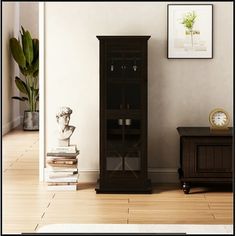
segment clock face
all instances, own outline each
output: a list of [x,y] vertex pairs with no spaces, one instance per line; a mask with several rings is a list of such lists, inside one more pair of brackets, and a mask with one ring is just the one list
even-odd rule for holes
[[217,128],[218,127],[220,128],[227,127],[227,126],[229,123],[229,118],[227,113],[222,109],[217,109],[213,110],[210,114],[210,122],[212,126]]
[[213,114],[212,119],[213,123],[217,126],[223,126],[227,121],[227,117],[225,113],[221,112],[217,112]]

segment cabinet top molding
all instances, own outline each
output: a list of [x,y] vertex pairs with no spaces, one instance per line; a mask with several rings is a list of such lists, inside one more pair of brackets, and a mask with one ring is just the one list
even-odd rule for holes
[[210,127],[178,127],[177,130],[180,136],[214,136],[233,136],[233,131],[232,127],[226,130],[211,130]]
[[96,36],[99,40],[108,39],[119,39],[117,38],[124,39],[140,39],[147,40],[152,36],[144,35],[146,36],[142,35],[143,36],[139,35],[105,35],[103,36]]

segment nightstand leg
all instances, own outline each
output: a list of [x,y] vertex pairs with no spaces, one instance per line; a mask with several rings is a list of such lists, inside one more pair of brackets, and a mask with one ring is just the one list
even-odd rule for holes
[[190,192],[190,183],[188,182],[183,182],[183,185],[182,185],[184,193],[187,194]]

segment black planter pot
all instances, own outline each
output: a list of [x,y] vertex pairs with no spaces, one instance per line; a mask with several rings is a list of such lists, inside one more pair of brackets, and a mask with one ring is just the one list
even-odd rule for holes
[[27,130],[30,131],[38,131],[39,129],[39,111],[32,112],[30,111],[24,111],[23,128],[23,129],[27,131]]

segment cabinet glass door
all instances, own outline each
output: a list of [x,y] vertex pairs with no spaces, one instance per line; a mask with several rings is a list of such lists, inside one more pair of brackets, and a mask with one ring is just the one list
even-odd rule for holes
[[127,110],[139,110],[141,107],[141,88],[140,83],[129,83],[124,86],[124,108]]
[[124,143],[126,151],[124,158],[124,165],[125,171],[130,171],[133,176],[138,178],[138,173],[136,172],[140,170],[141,146],[140,134],[141,124],[141,123],[139,119],[126,119],[128,118],[124,119],[125,126],[124,133]]
[[106,115],[107,113],[106,122],[106,145],[105,149],[106,157],[106,165],[105,170],[109,181],[117,180],[122,181],[126,181],[130,178],[135,179],[139,178],[141,171],[141,118],[140,120],[141,112],[141,99],[142,95],[141,93],[142,89],[141,85],[142,61],[142,55],[141,51],[134,48],[130,49],[124,48],[119,50],[112,46],[108,51],[106,61]]
[[121,84],[108,83],[107,86],[107,99],[106,97],[107,110],[114,110],[121,109],[125,106],[123,106],[124,102],[124,86]]
[[123,130],[123,121],[120,117],[120,119],[108,119],[107,122],[107,128],[106,126],[107,134],[107,141],[106,154],[107,152],[106,159],[106,170],[109,171],[122,171],[123,160],[122,159],[124,155],[123,150],[123,135],[124,137]]
[[124,74],[125,80],[139,80],[141,75],[142,69],[141,71],[142,57],[141,52],[137,50],[130,50],[125,53],[124,54],[124,60],[123,58],[124,63],[126,66],[125,71],[124,69]]
[[123,78],[123,75],[126,68],[124,64],[124,57],[123,53],[118,52],[113,50],[108,53],[107,62],[107,67],[106,65],[108,81],[121,80],[119,79]]
[[106,170],[108,174],[109,179],[119,177],[125,177],[130,176],[128,177],[138,178],[140,169],[141,148],[140,133],[141,123],[139,119],[135,119],[123,118],[122,117],[117,119],[107,119],[107,141],[106,154],[107,152],[106,159]]
[[109,83],[107,85],[107,97],[106,102],[107,106],[107,110],[125,110],[126,112],[129,110],[139,110],[141,107],[141,85],[138,83],[123,83],[119,84]]

